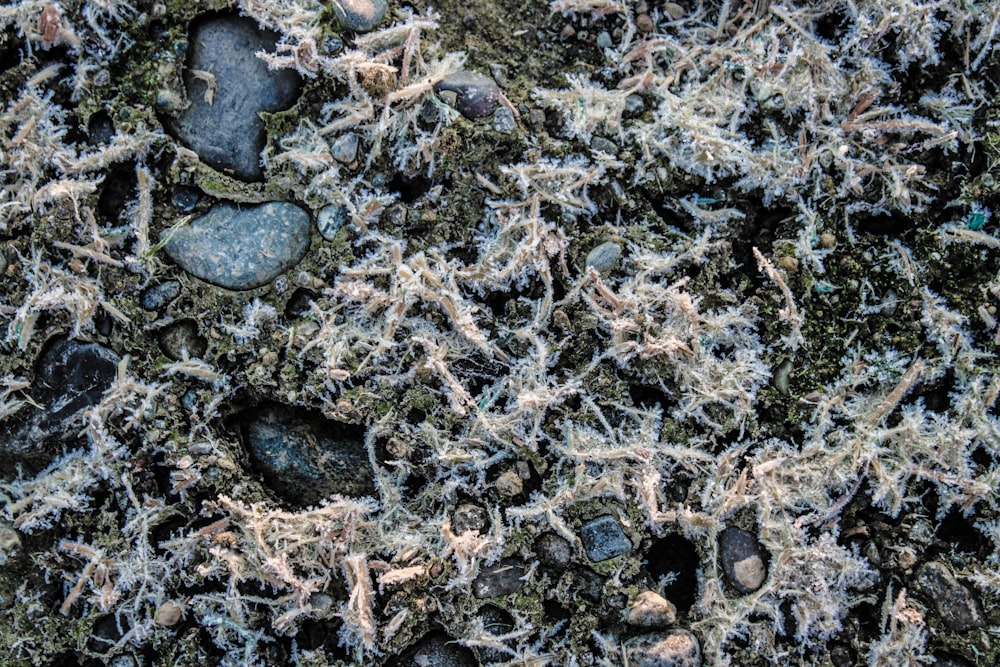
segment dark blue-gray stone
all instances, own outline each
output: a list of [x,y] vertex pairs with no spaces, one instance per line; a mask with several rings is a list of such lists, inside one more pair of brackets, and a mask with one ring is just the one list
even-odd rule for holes
[[189,273],[212,284],[235,290],[250,289],[265,285],[300,261],[310,246],[310,218],[307,212],[294,204],[283,202],[270,202],[265,204],[241,208],[229,203],[218,203],[204,215],[183,226],[172,231],[164,249],[168,256]]
[[917,573],[914,582],[914,589],[933,605],[944,624],[956,632],[965,632],[982,626],[986,621],[982,604],[973,591],[956,577],[945,564],[935,561],[924,564]]
[[607,514],[597,517],[583,525],[580,530],[580,536],[585,550],[589,558],[596,562],[607,560],[628,552],[632,547],[632,543],[625,534],[618,520],[611,515]]
[[[293,105],[301,89],[301,79],[295,71],[287,69],[272,71],[256,54],[259,50],[274,52],[278,34],[260,29],[252,20],[231,15],[222,15],[196,23],[190,34],[188,58],[183,76],[188,104],[177,116],[163,119],[167,130],[183,144],[197,153],[202,161],[214,168],[248,181],[263,180],[259,156],[266,143],[266,129],[259,113],[285,110]],[[209,83],[197,75],[207,71],[214,79],[214,95],[210,92]]]
[[164,308],[179,295],[182,289],[181,283],[175,280],[171,280],[150,287],[143,293],[141,301],[143,308],[150,311],[158,311]]
[[366,32],[372,30],[384,17],[387,11],[387,0],[335,0],[331,5],[338,22],[345,28],[355,32]]
[[497,597],[514,593],[524,585],[523,577],[525,572],[523,564],[515,558],[506,558],[493,565],[482,568],[479,574],[472,584],[473,595],[480,599],[485,599]]
[[719,534],[719,549],[721,562],[725,576],[732,586],[741,593],[750,593],[760,588],[767,576],[767,556],[754,535],[747,531],[736,527],[728,527]]
[[34,390],[36,396],[47,408],[47,416],[51,422],[69,416],[81,409],[98,403],[115,378],[120,357],[112,350],[98,343],[81,341],[60,337],[49,344],[40,355]]
[[361,433],[349,425],[326,419],[321,415],[302,408],[270,403],[247,410],[241,420],[245,444],[254,467],[273,491],[292,504],[300,506],[314,505],[334,494],[356,497],[375,495],[374,476]]

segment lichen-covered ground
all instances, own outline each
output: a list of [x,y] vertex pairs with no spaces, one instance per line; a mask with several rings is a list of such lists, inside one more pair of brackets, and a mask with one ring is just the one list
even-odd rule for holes
[[[340,30],[330,3],[311,0],[178,2],[22,1],[0,5],[0,663],[7,665],[327,665],[412,664],[621,665],[671,657],[667,638],[698,641],[701,656],[680,664],[995,665],[1000,614],[1000,442],[996,401],[1000,386],[1000,236],[995,219],[1000,153],[1000,2],[910,0],[790,2],[603,0],[397,2],[369,34]],[[264,180],[248,183],[211,166],[164,129],[189,101],[184,75],[191,25],[220,14],[241,15],[278,34],[275,50],[258,54],[272,67],[298,71],[303,89],[291,109],[265,114]],[[164,251],[165,239],[221,201],[249,205],[277,200],[339,215],[339,229],[314,229],[306,257],[261,288],[228,291],[184,272]],[[492,117],[465,119],[433,86],[461,69],[491,75],[507,98]],[[360,144],[354,162],[334,159],[336,139],[354,133]],[[639,612],[661,596],[677,609],[643,626]],[[323,480],[306,489],[294,474]]]

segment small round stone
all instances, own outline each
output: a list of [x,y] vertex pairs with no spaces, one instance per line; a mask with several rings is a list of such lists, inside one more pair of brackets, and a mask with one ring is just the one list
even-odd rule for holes
[[455,95],[454,106],[462,115],[471,120],[485,117],[493,114],[499,105],[501,92],[496,83],[489,77],[479,73],[462,70],[446,76],[433,87],[435,91],[440,97],[444,93],[451,93]]
[[172,198],[174,205],[180,213],[188,213],[193,212],[200,199],[200,194],[198,190],[194,188],[182,185],[178,185],[173,190]]
[[183,606],[177,602],[168,600],[160,605],[157,609],[154,615],[154,623],[161,626],[169,627],[177,624],[181,619],[183,612]]
[[622,250],[621,246],[614,242],[609,241],[601,244],[589,252],[584,263],[586,267],[592,267],[600,274],[605,274],[613,270],[618,264],[622,255]]
[[534,551],[542,565],[560,571],[566,568],[572,558],[572,545],[568,540],[554,533],[547,532],[542,534],[535,540]]
[[651,628],[669,626],[676,621],[676,608],[672,603],[653,591],[644,591],[629,606],[626,617],[627,622],[631,625]]
[[726,578],[735,589],[741,593],[750,593],[760,588],[767,576],[767,568],[764,553],[757,540],[751,533],[736,527],[727,527],[719,536],[720,557]]
[[501,107],[496,112],[494,116],[494,129],[501,134],[511,134],[515,132],[516,128],[516,121],[512,112],[506,107]]
[[354,162],[356,158],[359,145],[359,138],[357,134],[353,132],[348,132],[338,137],[331,145],[331,154],[334,159],[344,164],[350,164]]
[[647,14],[643,13],[638,15],[635,20],[637,30],[641,33],[647,33],[652,32],[655,28],[655,24],[651,17]]
[[337,234],[350,219],[350,213],[349,208],[344,204],[336,203],[325,206],[319,210],[316,217],[317,227],[324,239],[329,240],[334,240]]
[[229,203],[216,204],[206,214],[171,232],[164,246],[165,253],[186,271],[198,278],[221,287],[237,290],[251,289],[265,285],[300,261],[309,248],[310,218],[307,212],[294,204],[283,202],[271,202],[261,205],[241,208]]
[[580,537],[588,557],[593,561],[598,562],[619,556],[631,550],[632,544],[624,532],[618,520],[610,514],[605,514],[597,517],[583,525],[580,530]]
[[625,642],[625,650],[629,665],[636,667],[699,667],[702,663],[700,644],[693,634],[684,630],[672,630],[674,631],[653,633],[633,638]]
[[338,22],[345,28],[355,32],[368,32],[381,22],[387,11],[387,0],[335,0],[331,5]]
[[[496,636],[506,635],[514,630],[514,619],[508,611],[492,604],[487,604],[480,609],[477,615],[482,622],[485,630],[490,634]],[[511,657],[509,653],[500,649],[489,646],[481,646],[477,648],[481,663],[500,663],[507,662]],[[507,643],[513,643],[509,639]]]
[[159,331],[158,341],[161,349],[165,355],[176,361],[186,358],[203,358],[207,350],[207,340],[200,335],[197,323],[192,319],[184,319],[172,323]]

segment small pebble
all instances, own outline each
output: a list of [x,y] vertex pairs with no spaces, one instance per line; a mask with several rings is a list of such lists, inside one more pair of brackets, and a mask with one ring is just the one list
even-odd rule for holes
[[174,230],[164,246],[165,252],[186,271],[196,277],[218,286],[236,290],[252,289],[266,284],[301,260],[309,248],[310,220],[308,213],[294,204],[283,202],[271,202],[261,205],[241,208],[229,203],[216,204],[204,215]]
[[580,530],[580,537],[587,555],[592,561],[599,562],[621,555],[631,550],[632,544],[622,529],[618,520],[610,514],[604,514],[584,524]]
[[519,495],[523,490],[523,481],[519,475],[513,470],[508,470],[499,476],[495,482],[495,486],[500,495],[508,498]]
[[700,644],[693,634],[684,630],[674,630],[667,632],[658,632],[632,638],[625,642],[625,651],[628,664],[634,667],[699,667],[702,663]]
[[[513,618],[509,612],[492,604],[487,604],[480,609],[477,615],[482,622],[485,630],[490,634],[496,636],[503,636],[513,631],[515,626]],[[479,646],[477,649],[481,663],[503,663],[508,661],[511,656],[508,652],[489,646]],[[508,644],[513,643],[509,639]]]
[[641,115],[645,110],[645,101],[641,95],[634,93],[626,97],[625,104],[624,115],[628,118],[634,118]]
[[159,331],[158,340],[161,349],[165,355],[176,361],[186,358],[203,358],[207,350],[207,340],[200,335],[197,323],[192,319],[183,319],[170,324]]
[[198,190],[189,186],[179,185],[173,189],[172,198],[174,205],[180,213],[190,213],[194,211],[200,199],[200,194]]
[[767,576],[767,567],[763,551],[754,535],[738,527],[728,527],[719,534],[720,558],[725,575],[730,584],[741,593],[750,593],[760,588]]
[[605,137],[595,136],[591,141],[591,148],[596,151],[607,155],[614,156],[618,154],[618,146],[613,142]]
[[472,591],[476,598],[487,599],[511,594],[519,590],[526,583],[521,579],[524,575],[524,567],[516,558],[506,558],[493,565],[484,567],[472,583]]
[[601,244],[589,252],[585,261],[585,267],[592,267],[600,274],[605,275],[614,269],[618,264],[622,255],[622,251],[621,246],[614,242],[609,241]]
[[451,529],[457,536],[468,532],[477,532],[482,535],[485,534],[490,524],[489,517],[486,509],[478,504],[467,502],[459,505],[452,514],[451,521]]
[[676,621],[676,608],[672,603],[653,591],[644,591],[629,606],[626,617],[627,621],[630,625],[649,628],[669,626]]
[[933,605],[944,624],[956,632],[965,632],[982,626],[985,620],[981,603],[973,591],[958,580],[947,566],[935,561],[927,563],[918,570],[914,583],[917,590]]
[[685,9],[680,4],[672,2],[668,2],[663,5],[664,14],[672,20],[678,20],[684,17],[685,13]]
[[334,203],[323,207],[317,214],[316,220],[318,230],[325,240],[334,240],[337,234],[350,219],[350,212],[347,204]]
[[560,571],[566,568],[572,558],[572,545],[568,540],[554,533],[547,532],[536,538],[534,545],[534,551],[542,565]]
[[450,92],[456,95],[454,106],[466,118],[473,120],[491,115],[496,110],[500,103],[500,89],[492,79],[482,74],[468,71],[459,71],[446,76],[433,87],[436,93]]
[[820,235],[820,244],[822,248],[826,249],[830,249],[834,248],[837,244],[837,238],[834,234],[830,233],[824,233]]
[[611,48],[612,44],[612,39],[610,34],[606,31],[601,31],[598,35],[596,39],[596,44],[599,48],[606,49]]
[[156,610],[154,614],[154,623],[161,626],[169,627],[177,624],[181,619],[183,612],[183,606],[176,602],[168,600],[160,605]]
[[655,24],[652,19],[648,14],[643,13],[638,15],[635,20],[637,30],[641,33],[648,33],[653,31],[655,27]]
[[368,32],[378,25],[385,16],[388,7],[387,0],[337,0],[332,3],[332,8],[337,19],[344,28],[356,32]]
[[163,309],[171,302],[180,295],[182,288],[181,282],[174,280],[170,280],[150,287],[143,293],[141,301],[143,309],[150,311],[158,311]]
[[498,133],[505,134],[511,134],[515,132],[516,128],[516,121],[512,112],[506,107],[501,107],[496,112],[494,116],[494,128]]
[[46,416],[51,422],[69,416],[81,409],[98,403],[115,379],[120,358],[113,350],[97,343],[79,341],[64,337],[58,337],[46,345],[40,356],[34,389],[36,398],[42,403],[47,405]]
[[352,132],[348,132],[338,137],[331,146],[331,154],[334,159],[344,164],[352,164],[356,159],[359,143],[358,135]]

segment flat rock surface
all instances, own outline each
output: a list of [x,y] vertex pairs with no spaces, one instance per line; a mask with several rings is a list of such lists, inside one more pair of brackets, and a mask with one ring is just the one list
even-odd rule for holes
[[173,231],[164,247],[167,254],[185,270],[196,277],[216,285],[235,290],[250,289],[264,285],[301,260],[308,249],[310,238],[310,218],[307,212],[294,204],[283,202],[270,202],[262,205],[242,208],[226,203],[217,204],[204,215]]
[[164,119],[168,131],[187,147],[195,151],[206,164],[247,181],[262,181],[263,174],[260,164],[260,154],[266,144],[266,130],[259,113],[285,110],[293,105],[299,93],[301,82],[299,75],[291,70],[273,71],[255,54],[260,51],[274,52],[277,34],[259,28],[252,20],[230,15],[220,15],[195,24],[190,35],[189,53],[183,77],[189,105],[175,117]]
[[628,552],[632,547],[632,543],[625,534],[616,518],[606,513],[582,525],[580,532],[581,540],[588,557],[595,562],[604,561]]

